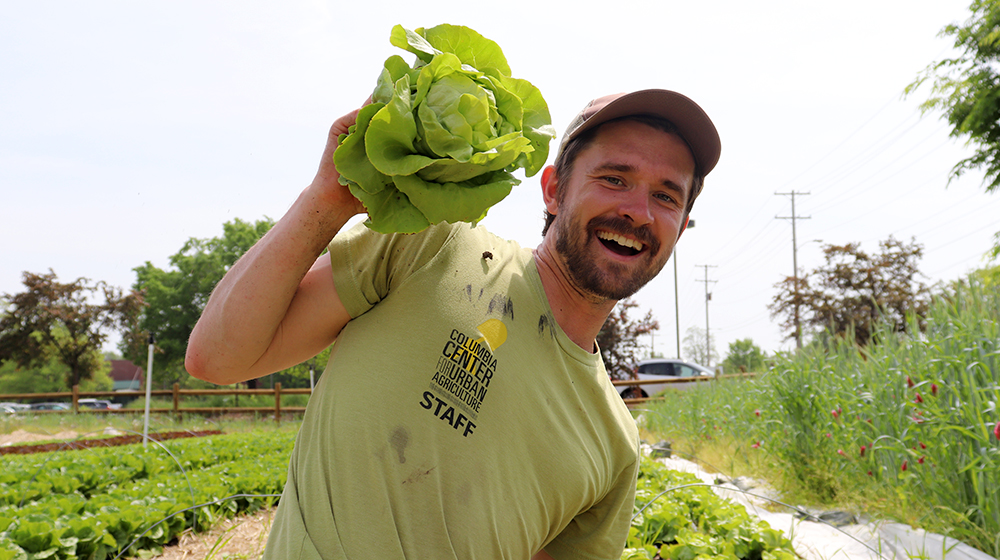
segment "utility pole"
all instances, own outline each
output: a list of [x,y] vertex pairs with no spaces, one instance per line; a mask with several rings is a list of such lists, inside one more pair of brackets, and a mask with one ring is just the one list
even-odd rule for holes
[[776,219],[784,219],[791,220],[792,228],[793,261],[794,295],[793,303],[795,334],[797,350],[802,348],[801,327],[799,309],[799,282],[797,260],[797,250],[796,221],[802,219],[810,219],[811,217],[796,216],[795,203],[795,199],[796,195],[807,195],[811,194],[793,191],[786,193],[775,193],[775,195],[790,196],[791,200],[791,217],[785,217],[776,216]]
[[[679,309],[678,273],[677,256],[676,244],[674,245],[672,258],[674,267],[674,281],[675,303],[675,321],[676,343],[676,353],[677,359],[681,359],[681,337],[680,332]],[[686,229],[692,229],[695,225],[695,220],[689,218]]]
[[705,280],[698,280],[705,283],[705,297],[706,295],[705,312],[706,325],[705,334],[706,338],[705,357],[705,362],[707,363],[701,364],[707,367],[711,367],[711,345],[709,321],[709,302],[711,299],[711,294],[709,290],[709,282],[714,283],[718,281],[708,279],[708,269],[717,267],[714,265],[695,265],[705,268]]

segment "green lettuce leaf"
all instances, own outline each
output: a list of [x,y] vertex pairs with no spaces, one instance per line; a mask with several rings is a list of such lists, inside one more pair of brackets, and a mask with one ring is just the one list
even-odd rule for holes
[[526,80],[514,78],[499,45],[464,26],[446,25],[410,31],[397,24],[390,33],[390,43],[417,56],[412,66],[396,55],[385,60],[369,104],[359,113],[357,122],[342,139],[333,157],[342,181],[368,210],[367,226],[379,232],[416,232],[438,222],[477,222],[519,182],[511,173],[522,168],[529,177],[539,172],[546,162],[550,142],[555,136],[547,106],[539,90]]

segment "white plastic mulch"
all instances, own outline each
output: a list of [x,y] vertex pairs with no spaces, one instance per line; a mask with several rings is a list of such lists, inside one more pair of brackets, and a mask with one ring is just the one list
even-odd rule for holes
[[[774,497],[775,493],[763,483],[739,478],[739,486],[730,480],[712,489],[723,497],[743,505],[748,512],[767,522],[772,528],[783,531],[792,541],[796,552],[806,560],[905,560],[916,557],[932,560],[998,560],[993,557],[953,539],[894,523],[880,523],[852,524],[837,528],[825,523],[803,519],[791,513],[773,513],[773,502],[763,498]],[[679,471],[691,473],[707,484],[716,484],[719,475],[707,473],[696,463],[676,457],[656,459],[669,468]]]

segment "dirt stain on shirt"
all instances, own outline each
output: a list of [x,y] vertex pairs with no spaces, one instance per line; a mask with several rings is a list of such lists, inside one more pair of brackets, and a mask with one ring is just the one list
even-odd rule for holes
[[408,430],[404,427],[400,426],[393,431],[389,438],[390,445],[396,450],[399,462],[401,464],[406,462],[405,454],[405,450],[409,442],[409,435]]

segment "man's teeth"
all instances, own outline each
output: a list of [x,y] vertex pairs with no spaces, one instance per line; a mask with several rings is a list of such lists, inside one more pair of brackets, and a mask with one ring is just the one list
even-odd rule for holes
[[643,248],[643,244],[635,240],[629,239],[623,236],[609,232],[599,231],[596,235],[601,239],[615,242],[622,246],[631,248],[637,251],[641,251]]

